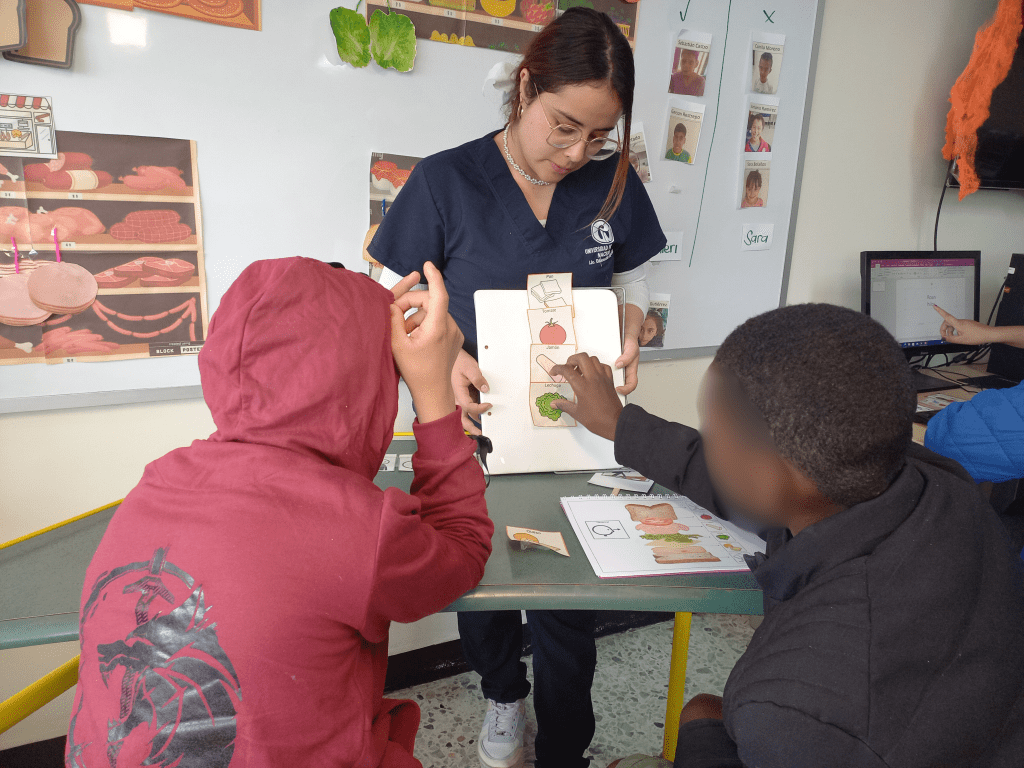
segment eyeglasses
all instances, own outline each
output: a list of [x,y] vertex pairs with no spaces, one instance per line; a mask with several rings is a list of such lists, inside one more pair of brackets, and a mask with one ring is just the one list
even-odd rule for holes
[[[547,138],[547,143],[554,148],[563,149],[573,146],[584,138],[581,130],[577,127],[565,124],[552,125],[538,93],[536,98],[541,105],[542,111],[551,130]],[[588,158],[594,160],[606,160],[620,150],[620,141],[607,137],[596,137],[585,142],[585,152]],[[615,130],[618,134],[618,126]]]

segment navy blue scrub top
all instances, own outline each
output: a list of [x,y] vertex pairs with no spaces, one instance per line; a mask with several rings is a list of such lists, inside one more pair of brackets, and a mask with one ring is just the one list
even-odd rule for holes
[[609,287],[613,272],[625,272],[642,265],[662,250],[667,242],[649,198],[636,172],[630,167],[622,202],[609,222],[595,221],[611,186],[618,161],[618,154],[604,161],[591,161],[556,184],[545,227],[538,221],[494,141],[495,132],[464,145],[432,155],[419,162],[385,216],[367,250],[378,262],[402,276],[421,269],[430,260],[442,272],[450,299],[449,311],[466,338],[465,349],[476,357],[475,291],[485,289],[526,290],[528,274],[572,272],[574,287]]

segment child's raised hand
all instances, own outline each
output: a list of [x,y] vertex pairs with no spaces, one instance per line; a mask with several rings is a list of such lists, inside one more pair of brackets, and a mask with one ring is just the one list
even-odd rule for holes
[[[448,312],[448,297],[441,274],[429,261],[423,269],[429,285],[427,291],[406,291],[397,296],[391,307],[392,351],[398,370],[410,389],[419,422],[426,423],[446,416],[457,408],[451,385],[452,368],[462,346],[463,336]],[[405,313],[414,307],[417,311],[406,320]]]

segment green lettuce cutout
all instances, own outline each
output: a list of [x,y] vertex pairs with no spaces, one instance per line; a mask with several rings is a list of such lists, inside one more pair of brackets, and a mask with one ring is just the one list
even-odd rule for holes
[[370,48],[371,40],[371,33],[364,17],[358,10],[362,0],[358,0],[355,11],[342,7],[335,8],[330,11],[330,24],[336,39],[339,56],[344,61],[355,67],[360,68],[366,67],[369,63],[371,58]]
[[377,8],[371,15],[369,23],[370,52],[377,64],[383,68],[393,68],[400,72],[407,72],[413,69],[416,53],[416,41],[414,24],[410,18],[402,14],[382,11]]

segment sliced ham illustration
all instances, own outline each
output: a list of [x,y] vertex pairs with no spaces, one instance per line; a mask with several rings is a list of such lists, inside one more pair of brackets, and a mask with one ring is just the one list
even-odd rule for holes
[[145,270],[150,274],[176,280],[180,279],[184,282],[192,277],[196,270],[196,266],[185,260],[175,258],[167,259],[161,259],[149,258],[145,266]]
[[115,273],[114,269],[109,269],[94,275],[99,288],[118,288],[125,287],[133,282],[136,278],[132,276],[122,276]]
[[80,170],[62,171],[51,173],[43,179],[43,184],[49,189],[75,191],[82,190],[86,191],[104,187],[112,183],[113,179],[111,175],[104,171]]
[[141,286],[148,287],[167,287],[178,286],[186,283],[190,276],[180,276],[173,278],[158,274],[154,274],[148,276],[142,277],[139,282]]
[[120,277],[128,277],[133,280],[151,273],[146,270],[147,261],[164,261],[156,257],[141,257],[116,267],[111,270],[114,274]]

